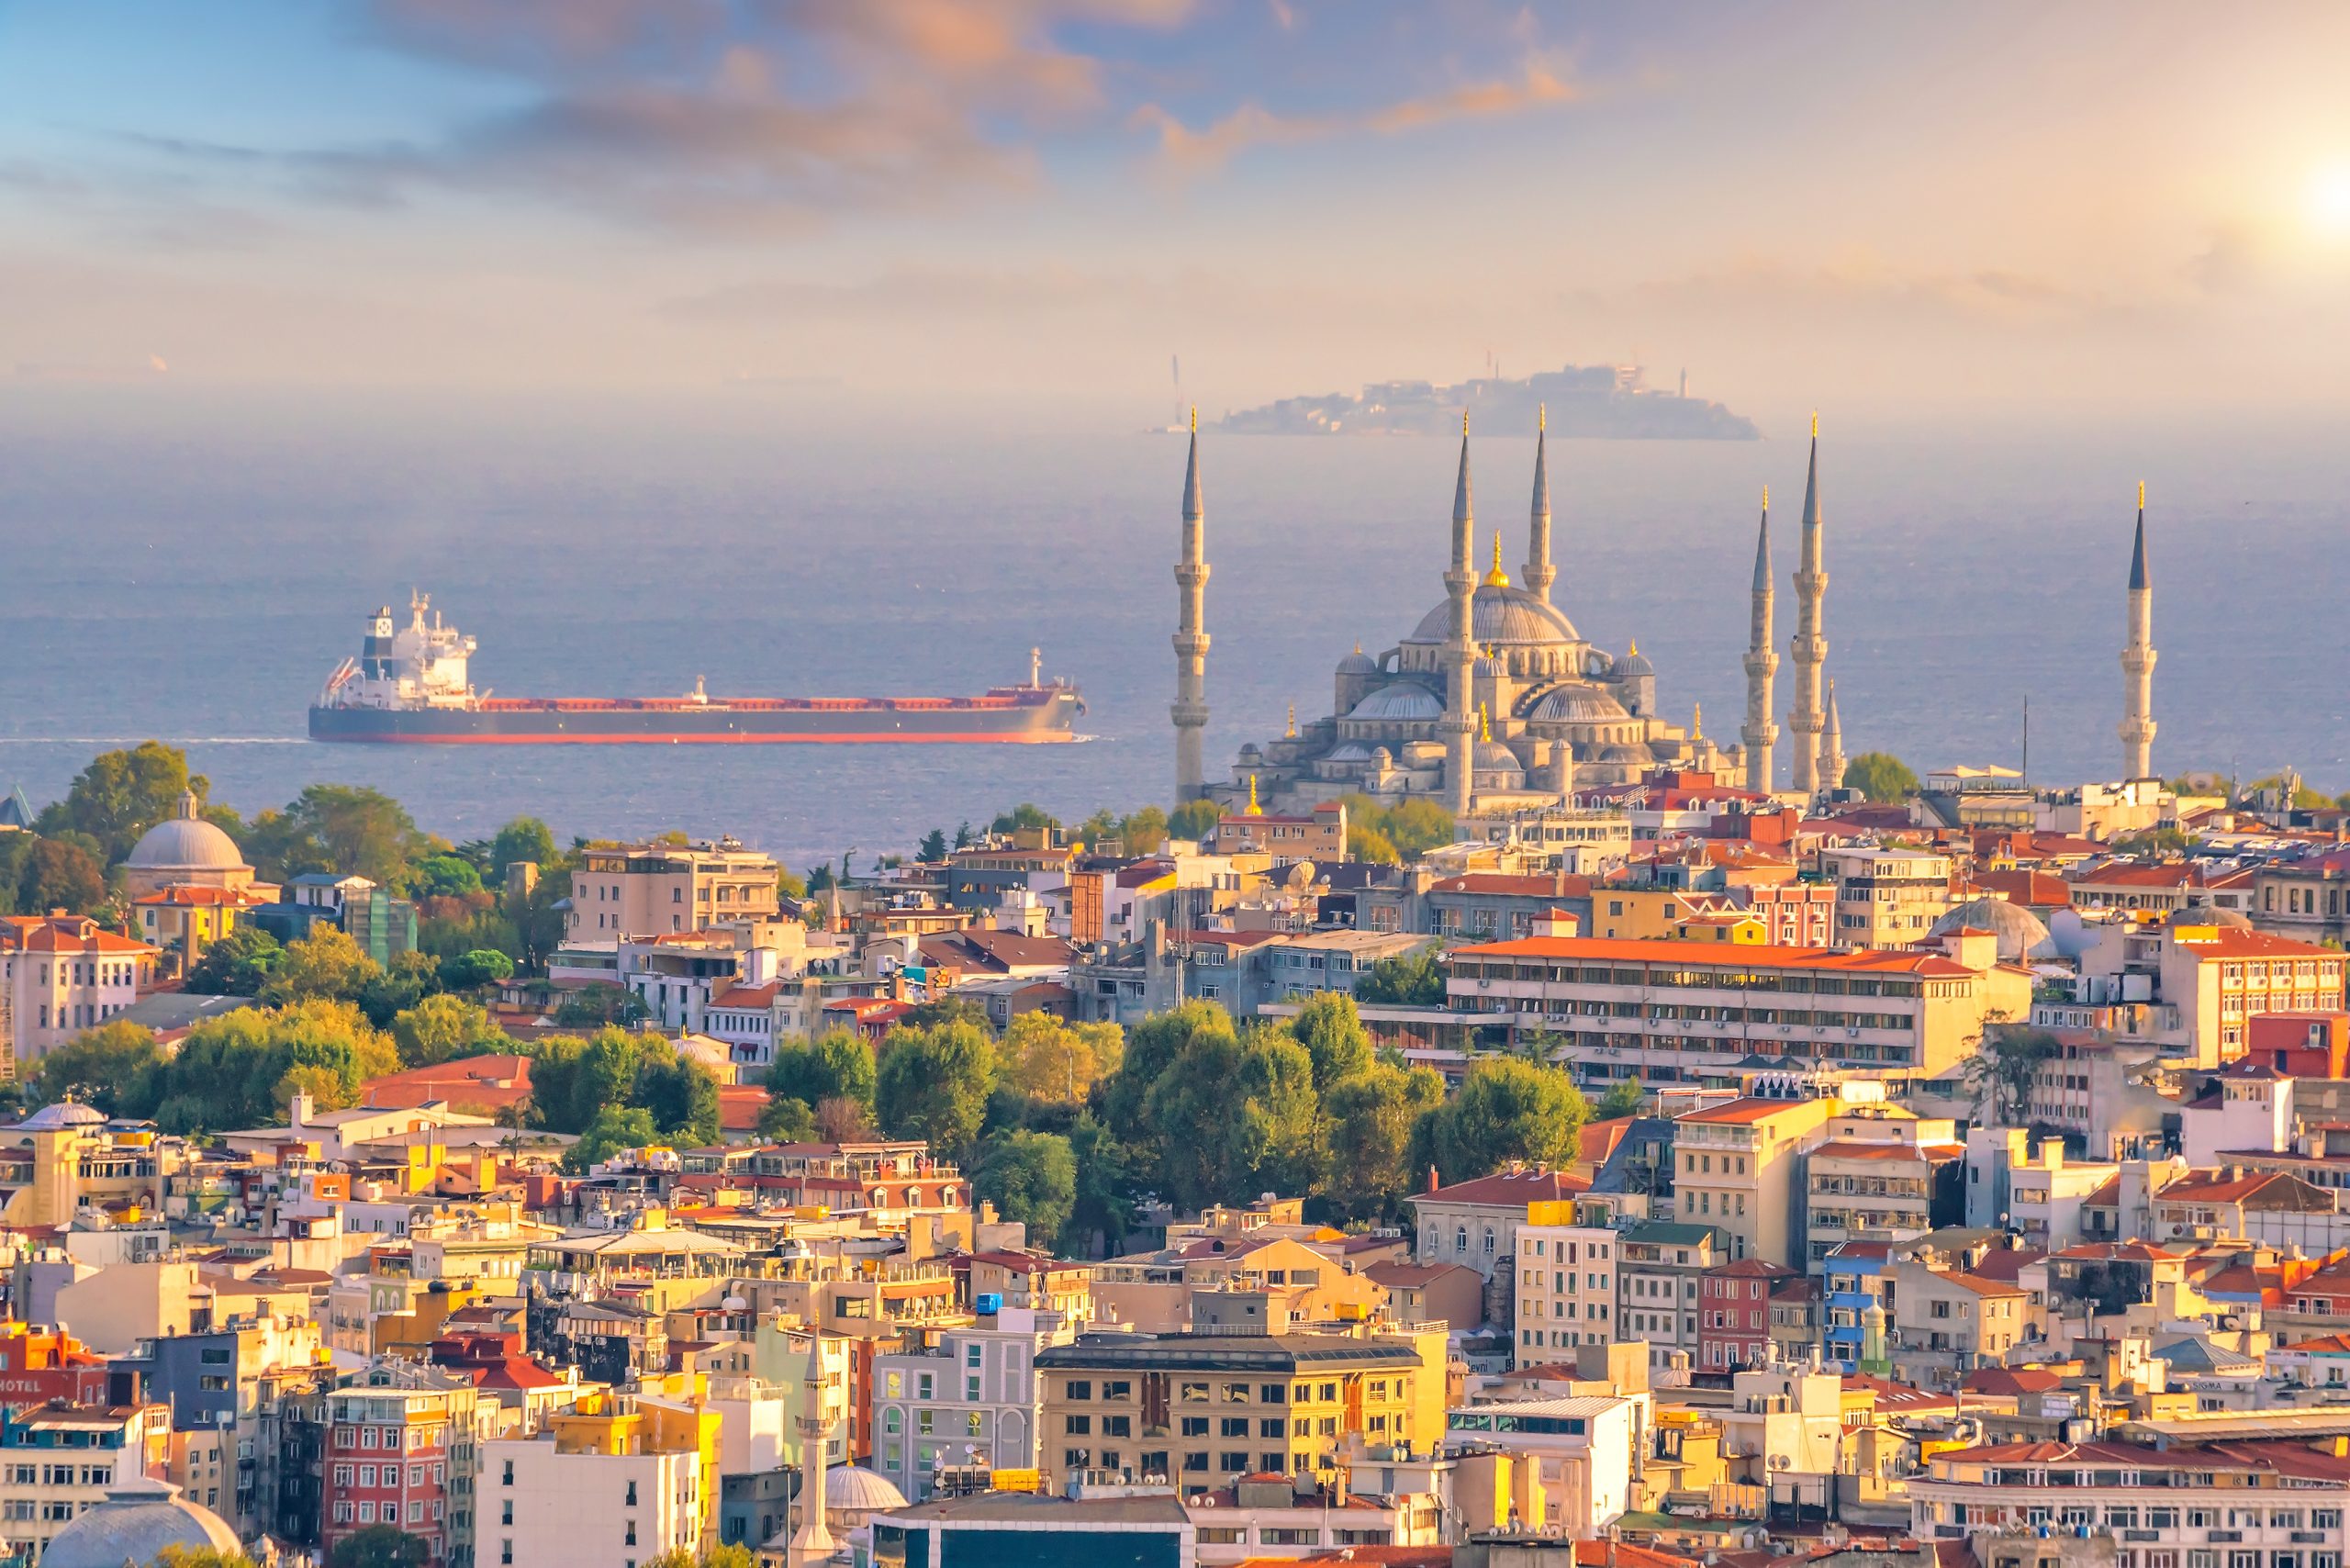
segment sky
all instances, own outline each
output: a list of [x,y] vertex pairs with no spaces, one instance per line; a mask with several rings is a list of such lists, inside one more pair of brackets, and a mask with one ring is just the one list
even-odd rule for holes
[[1188,398],[1211,411],[1377,379],[1634,360],[1734,407],[2046,412],[2219,408],[2333,418],[2350,408],[2350,8],[2289,5],[1489,4],[1480,0],[0,0],[0,385],[664,392],[746,384],[882,398],[1072,397],[1154,411]]

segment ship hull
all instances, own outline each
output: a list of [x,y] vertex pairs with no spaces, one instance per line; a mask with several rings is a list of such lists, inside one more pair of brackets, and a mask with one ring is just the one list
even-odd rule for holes
[[1046,688],[978,699],[836,700],[686,702],[574,700],[488,700],[465,707],[404,709],[356,706],[313,706],[308,716],[309,738],[322,742],[419,745],[757,745],[1052,744],[1075,740],[1073,724],[1083,705],[1065,689]]

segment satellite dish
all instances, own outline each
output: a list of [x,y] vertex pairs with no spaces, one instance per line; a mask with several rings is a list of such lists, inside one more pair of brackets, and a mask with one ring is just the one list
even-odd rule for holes
[[1309,861],[1300,861],[1292,864],[1284,879],[1285,886],[1292,890],[1302,890],[1313,885],[1316,873],[1315,866]]

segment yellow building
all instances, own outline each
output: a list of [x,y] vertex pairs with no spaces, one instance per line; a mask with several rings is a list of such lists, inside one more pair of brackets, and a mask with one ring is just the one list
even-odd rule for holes
[[164,953],[163,963],[184,975],[198,961],[208,946],[235,930],[245,911],[270,902],[247,888],[229,888],[175,883],[133,901],[133,918],[140,939]]
[[1035,1361],[1043,1413],[1037,1441],[1039,1465],[1056,1492],[1078,1471],[1119,1470],[1166,1475],[1185,1494],[1228,1485],[1244,1473],[1329,1472],[1350,1436],[1374,1446],[1402,1442],[1425,1451],[1443,1437],[1446,1405],[1446,1336],[1441,1330],[1389,1335],[1320,1333],[1097,1334],[1039,1352]]
[[1734,945],[1762,945],[1769,941],[1769,924],[1762,916],[1735,905],[1723,894],[1661,888],[1595,888],[1593,892],[1592,937],[1635,940],[1687,940]]
[[582,1394],[572,1410],[550,1415],[546,1424],[558,1453],[622,1456],[691,1454],[699,1456],[703,1541],[714,1541],[722,1489],[716,1484],[722,1418],[718,1411],[705,1407],[706,1380],[698,1372],[647,1379],[634,1394],[599,1389]]
[[63,1225],[86,1204],[127,1220],[156,1210],[170,1170],[166,1169],[167,1153],[175,1170],[177,1145],[165,1146],[152,1131],[108,1132],[101,1114],[89,1106],[66,1102],[48,1106],[14,1127],[0,1130],[0,1223],[13,1226]]

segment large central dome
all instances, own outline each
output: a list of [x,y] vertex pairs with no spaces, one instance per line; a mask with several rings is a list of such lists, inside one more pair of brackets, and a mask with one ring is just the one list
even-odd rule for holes
[[[1562,612],[1523,589],[1488,583],[1476,588],[1472,606],[1472,641],[1477,644],[1528,645],[1554,645],[1581,643],[1583,639]],[[1427,612],[1406,642],[1414,644],[1444,644],[1450,636],[1451,604],[1447,599]]]

